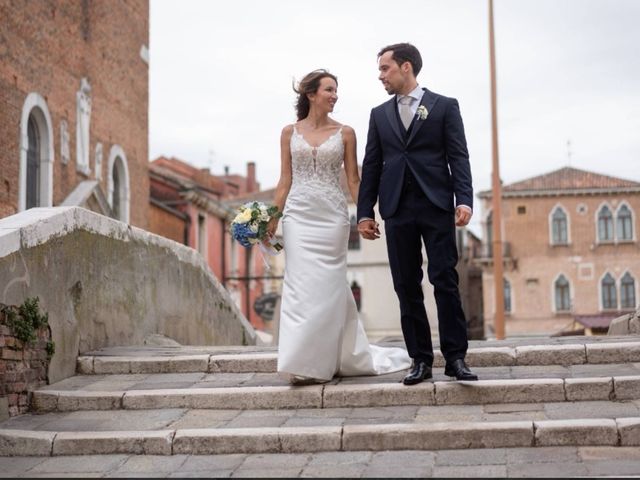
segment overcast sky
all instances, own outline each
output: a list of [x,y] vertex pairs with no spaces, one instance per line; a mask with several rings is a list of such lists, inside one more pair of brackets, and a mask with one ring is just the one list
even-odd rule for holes
[[[418,83],[440,94],[458,98],[466,131],[475,193],[491,188],[491,123],[487,0],[405,0],[398,2],[371,0],[150,0],[150,157],[173,156],[220,175],[228,165],[232,173],[245,173],[247,161],[255,161],[261,188],[275,187],[280,173],[279,140],[282,127],[295,121],[293,82],[316,68],[326,68],[339,77],[339,100],[332,117],[355,128],[358,139],[358,160],[362,163],[370,109],[389,98],[377,78],[376,53],[385,45],[408,40],[420,49],[424,64]],[[636,0],[494,0],[498,82],[498,111],[501,176],[505,184],[568,166],[640,181],[640,2]],[[479,234],[480,212],[477,208],[471,226]]]

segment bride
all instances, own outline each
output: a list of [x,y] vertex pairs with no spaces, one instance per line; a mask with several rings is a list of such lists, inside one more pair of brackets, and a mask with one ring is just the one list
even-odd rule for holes
[[[369,343],[347,280],[346,254],[350,227],[345,197],[339,183],[340,170],[344,165],[351,197],[357,202],[360,181],[356,156],[356,136],[353,128],[341,124],[329,117],[337,101],[337,78],[325,70],[316,70],[305,76],[295,90],[298,95],[296,107],[298,122],[284,127],[281,136],[281,176],[275,192],[275,204],[284,214],[282,218],[286,263],[282,295],[279,334],[278,372],[287,375],[292,384],[330,381],[334,376],[378,375],[406,369],[410,367],[410,359],[405,349],[380,347]],[[268,227],[269,234],[274,235],[279,219],[272,219]]]

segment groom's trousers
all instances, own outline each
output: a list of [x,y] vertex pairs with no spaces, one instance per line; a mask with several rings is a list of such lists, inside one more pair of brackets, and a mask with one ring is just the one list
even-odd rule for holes
[[455,219],[453,213],[442,209],[431,202],[422,191],[411,172],[407,171],[402,194],[396,213],[385,220],[385,234],[394,287],[400,303],[402,331],[409,355],[416,362],[421,361],[433,365],[433,350],[430,328],[426,312],[422,287],[423,273],[422,242],[425,244],[428,264],[427,269],[428,277],[433,286],[438,315],[438,324],[441,350],[447,362],[465,357],[468,346],[465,315],[462,309],[458,285],[458,275],[455,269],[458,259],[455,230]]

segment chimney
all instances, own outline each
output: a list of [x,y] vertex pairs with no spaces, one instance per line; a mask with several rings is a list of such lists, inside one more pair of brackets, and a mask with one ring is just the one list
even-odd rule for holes
[[229,167],[230,166],[226,165],[224,167],[224,175],[227,176],[229,175]]
[[251,193],[257,191],[256,176],[256,167],[255,162],[247,162],[247,179],[246,183],[247,193]]

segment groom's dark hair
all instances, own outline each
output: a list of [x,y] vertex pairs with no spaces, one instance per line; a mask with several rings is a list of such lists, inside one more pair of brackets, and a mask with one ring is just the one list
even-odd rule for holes
[[400,66],[406,62],[410,63],[412,67],[414,75],[417,76],[422,68],[422,58],[417,48],[411,44],[407,43],[400,43],[396,44],[390,45],[381,49],[377,57],[380,58],[385,53],[392,50],[392,59]]

